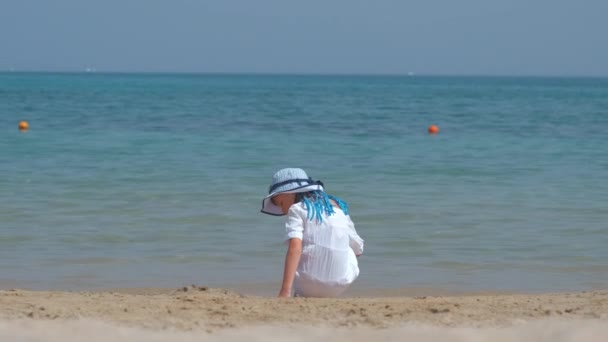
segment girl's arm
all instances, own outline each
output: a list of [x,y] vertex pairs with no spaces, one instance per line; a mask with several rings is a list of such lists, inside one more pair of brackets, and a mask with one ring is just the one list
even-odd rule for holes
[[287,297],[291,296],[293,282],[302,251],[302,240],[298,238],[291,238],[289,242],[288,250],[285,259],[284,272],[281,290],[280,289],[279,297]]
[[349,219],[349,234],[350,246],[353,250],[356,256],[358,257],[363,254],[364,245],[364,241],[357,233],[355,229],[354,224],[350,218]]

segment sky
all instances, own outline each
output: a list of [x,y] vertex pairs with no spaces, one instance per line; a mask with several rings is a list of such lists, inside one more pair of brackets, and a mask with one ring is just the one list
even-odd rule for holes
[[103,71],[128,72],[291,73],[302,74],[403,74],[407,73],[443,75],[489,75],[608,76],[608,0],[265,0],[0,0],[0,70],[82,71],[87,68]]

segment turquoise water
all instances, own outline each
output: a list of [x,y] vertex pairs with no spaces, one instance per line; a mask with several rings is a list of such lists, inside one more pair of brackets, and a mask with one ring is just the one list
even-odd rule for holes
[[[258,213],[272,174],[281,167],[303,167],[313,177],[324,181],[329,192],[348,200],[356,227],[366,242],[366,253],[361,259],[360,288],[396,288],[423,287],[470,291],[487,290],[528,291],[579,290],[608,287],[608,79],[421,77],[296,76],[0,73],[0,287],[84,289],[141,286],[176,286],[191,283],[225,286],[266,283],[274,292],[280,283],[284,251],[282,220]],[[429,136],[425,129],[435,123],[442,129],[438,136]],[[16,130],[20,119],[31,123],[27,134]]]

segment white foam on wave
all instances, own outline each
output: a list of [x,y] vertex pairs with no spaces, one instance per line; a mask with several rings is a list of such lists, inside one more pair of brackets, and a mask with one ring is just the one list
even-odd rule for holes
[[484,341],[499,342],[515,341],[546,342],[572,342],[576,341],[595,342],[608,342],[608,325],[606,321],[573,321],[547,320],[516,324],[508,327],[486,327],[482,328],[466,327],[438,327],[425,325],[411,324],[398,328],[383,329],[361,328],[343,329],[312,327],[290,328],[269,326],[226,330],[210,334],[203,331],[188,331],[152,330],[120,326],[92,320],[52,321],[22,320],[0,320],[0,341],[31,342],[107,342],[144,341],[148,342],[175,341],[186,342],[203,340],[224,342],[239,341],[299,341],[330,340],[334,342],[346,341],[350,342],[365,341],[401,341],[405,340],[423,342],[439,341],[446,342],[480,342]]

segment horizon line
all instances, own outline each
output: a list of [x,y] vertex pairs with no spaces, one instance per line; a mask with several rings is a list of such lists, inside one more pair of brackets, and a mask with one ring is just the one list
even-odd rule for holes
[[181,75],[236,76],[296,76],[361,77],[471,77],[532,78],[608,78],[608,75],[568,74],[514,74],[452,73],[417,73],[413,72],[399,73],[370,73],[362,72],[358,73],[342,72],[272,72],[264,71],[260,72],[252,71],[221,71],[217,72],[203,71],[165,71],[135,70],[131,71],[119,70],[98,70],[91,68],[83,70],[75,70],[71,69],[61,70],[35,69],[26,70],[4,69],[0,69],[0,74],[9,74],[13,73],[18,74],[36,73],[43,74],[96,74],[100,75],[109,74],[133,74],[166,75]]

